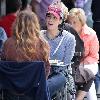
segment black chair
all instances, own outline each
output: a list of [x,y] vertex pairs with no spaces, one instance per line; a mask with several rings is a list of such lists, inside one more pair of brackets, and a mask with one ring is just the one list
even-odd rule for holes
[[3,42],[4,41],[0,40],[0,50],[2,48]]
[[47,89],[46,84],[45,72],[44,67],[44,62],[34,61],[36,62],[24,62],[8,61],[0,61],[0,89],[2,92],[0,100],[50,100]]

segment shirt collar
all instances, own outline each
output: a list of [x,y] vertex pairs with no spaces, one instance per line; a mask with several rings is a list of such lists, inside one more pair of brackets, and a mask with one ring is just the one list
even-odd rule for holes
[[82,27],[82,31],[81,34],[84,35],[90,35],[91,34],[90,29],[86,24]]

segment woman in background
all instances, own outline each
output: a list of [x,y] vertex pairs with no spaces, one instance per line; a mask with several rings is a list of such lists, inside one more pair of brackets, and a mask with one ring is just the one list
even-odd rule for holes
[[[80,66],[83,65],[84,65],[84,68],[86,68],[90,69],[93,73],[95,75],[96,75],[98,71],[98,67],[99,53],[98,55],[99,49],[99,42],[95,31],[86,25],[86,19],[85,12],[80,8],[74,8],[70,10],[69,13],[68,21],[77,32],[82,40],[83,40],[85,49],[85,53],[84,60],[82,61]],[[88,92],[87,98],[89,99],[87,100],[97,100],[95,88],[94,82],[92,82],[92,79],[90,82],[85,84],[83,87],[79,87],[79,92],[77,96],[76,100],[83,100],[83,99],[87,93]]]
[[11,30],[13,22],[14,22],[17,16],[17,15],[19,12],[22,5],[22,4],[21,0],[9,0],[11,1],[7,0],[6,1],[6,9],[7,7],[6,11],[6,15],[0,18],[0,27],[4,28],[5,31],[8,38],[12,36],[12,30]]

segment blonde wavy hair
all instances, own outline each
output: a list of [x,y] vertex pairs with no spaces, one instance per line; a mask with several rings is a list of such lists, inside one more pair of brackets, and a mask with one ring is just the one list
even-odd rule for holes
[[82,24],[83,25],[87,24],[86,23],[86,16],[84,10],[80,8],[72,8],[69,12],[68,18],[73,17],[80,19],[79,20]]
[[[18,15],[16,19],[14,24],[13,25],[13,35],[15,39],[16,43],[16,50],[18,51],[22,51],[24,56],[28,59],[30,59],[31,60],[33,56],[33,54],[36,58],[40,58],[39,57],[41,54],[41,52],[45,59],[46,58],[48,57],[48,48],[46,47],[46,43],[40,36],[40,27],[38,19],[35,13],[31,12],[23,11],[21,11]],[[42,53],[41,51],[42,49]]]

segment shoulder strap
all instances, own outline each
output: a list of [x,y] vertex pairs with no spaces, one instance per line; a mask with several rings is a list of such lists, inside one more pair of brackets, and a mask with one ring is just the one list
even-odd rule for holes
[[65,36],[63,36],[58,45],[53,53],[54,56],[55,54],[58,50],[63,41],[64,37]]
[[[58,45],[54,51],[52,55],[53,56],[54,56],[56,52],[57,52],[59,48],[62,43],[65,36],[63,36],[60,41]],[[44,30],[40,32],[44,33],[42,34],[46,34],[46,30]],[[61,31],[61,33],[62,33],[62,32]]]

